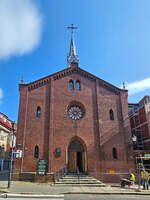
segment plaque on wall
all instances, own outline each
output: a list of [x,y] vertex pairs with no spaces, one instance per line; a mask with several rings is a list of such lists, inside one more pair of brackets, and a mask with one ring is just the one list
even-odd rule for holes
[[46,175],[48,168],[47,160],[43,159],[40,159],[37,164],[37,175],[41,175],[42,176]]

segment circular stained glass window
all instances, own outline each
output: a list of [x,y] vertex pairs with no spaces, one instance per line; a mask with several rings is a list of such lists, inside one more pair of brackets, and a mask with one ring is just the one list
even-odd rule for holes
[[68,110],[68,116],[73,120],[78,120],[82,118],[84,114],[82,110],[79,106],[71,106]]

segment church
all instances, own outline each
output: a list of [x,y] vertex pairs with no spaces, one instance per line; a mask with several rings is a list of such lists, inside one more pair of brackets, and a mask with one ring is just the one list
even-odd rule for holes
[[[135,167],[132,153],[133,149],[132,145],[130,123],[128,115],[128,91],[125,89],[120,89],[92,74],[86,71],[79,66],[79,59],[76,53],[74,38],[74,25],[68,28],[72,28],[71,40],[69,54],[67,58],[68,66],[61,71],[30,83],[25,83],[21,82],[19,85],[20,98],[18,120],[16,151],[20,151],[22,155],[15,158],[15,162],[13,174],[14,178],[21,180],[30,179],[34,180],[42,179],[46,181],[53,181],[54,173],[64,168],[67,173],[74,173],[88,174],[100,180],[107,182],[113,182],[129,176],[129,170],[133,170]],[[43,162],[46,167],[43,175],[39,168]]]

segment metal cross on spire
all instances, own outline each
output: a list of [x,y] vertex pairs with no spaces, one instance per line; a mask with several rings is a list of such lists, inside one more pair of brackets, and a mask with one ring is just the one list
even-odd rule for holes
[[72,30],[72,34],[73,32],[74,29],[78,29],[78,27],[74,27],[74,25],[72,23],[71,26],[67,27],[67,28]]
[[71,24],[71,26],[67,27],[67,28],[72,30],[72,34],[71,39],[70,48],[69,55],[67,57],[67,61],[69,68],[71,65],[71,63],[78,63],[79,61],[78,57],[76,53],[76,50],[74,40],[74,31],[73,33],[74,29],[76,29],[78,28],[73,26],[75,25]]

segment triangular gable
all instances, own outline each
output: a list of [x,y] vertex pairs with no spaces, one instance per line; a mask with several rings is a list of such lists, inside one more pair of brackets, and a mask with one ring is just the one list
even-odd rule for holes
[[57,80],[71,74],[76,73],[88,79],[89,80],[93,81],[97,81],[100,86],[114,93],[119,95],[121,91],[128,91],[126,90],[122,90],[119,88],[118,88],[103,80],[90,73],[86,71],[81,68],[77,67],[73,67],[75,68],[67,68],[70,70],[60,72],[59,74],[59,72],[55,75],[54,75],[53,79],[56,80]]
[[128,90],[123,90],[114,86],[107,82],[86,71],[79,67],[70,67],[72,68],[67,68],[61,71],[57,72],[56,73],[43,78],[33,82],[26,84],[21,83],[20,86],[28,86],[29,91],[30,90],[35,89],[44,85],[50,82],[50,79],[53,78],[53,80],[57,80],[65,77],[75,73],[81,75],[81,76],[86,78],[91,81],[97,81],[99,85],[100,86],[110,91],[119,95],[121,91],[126,91]]

